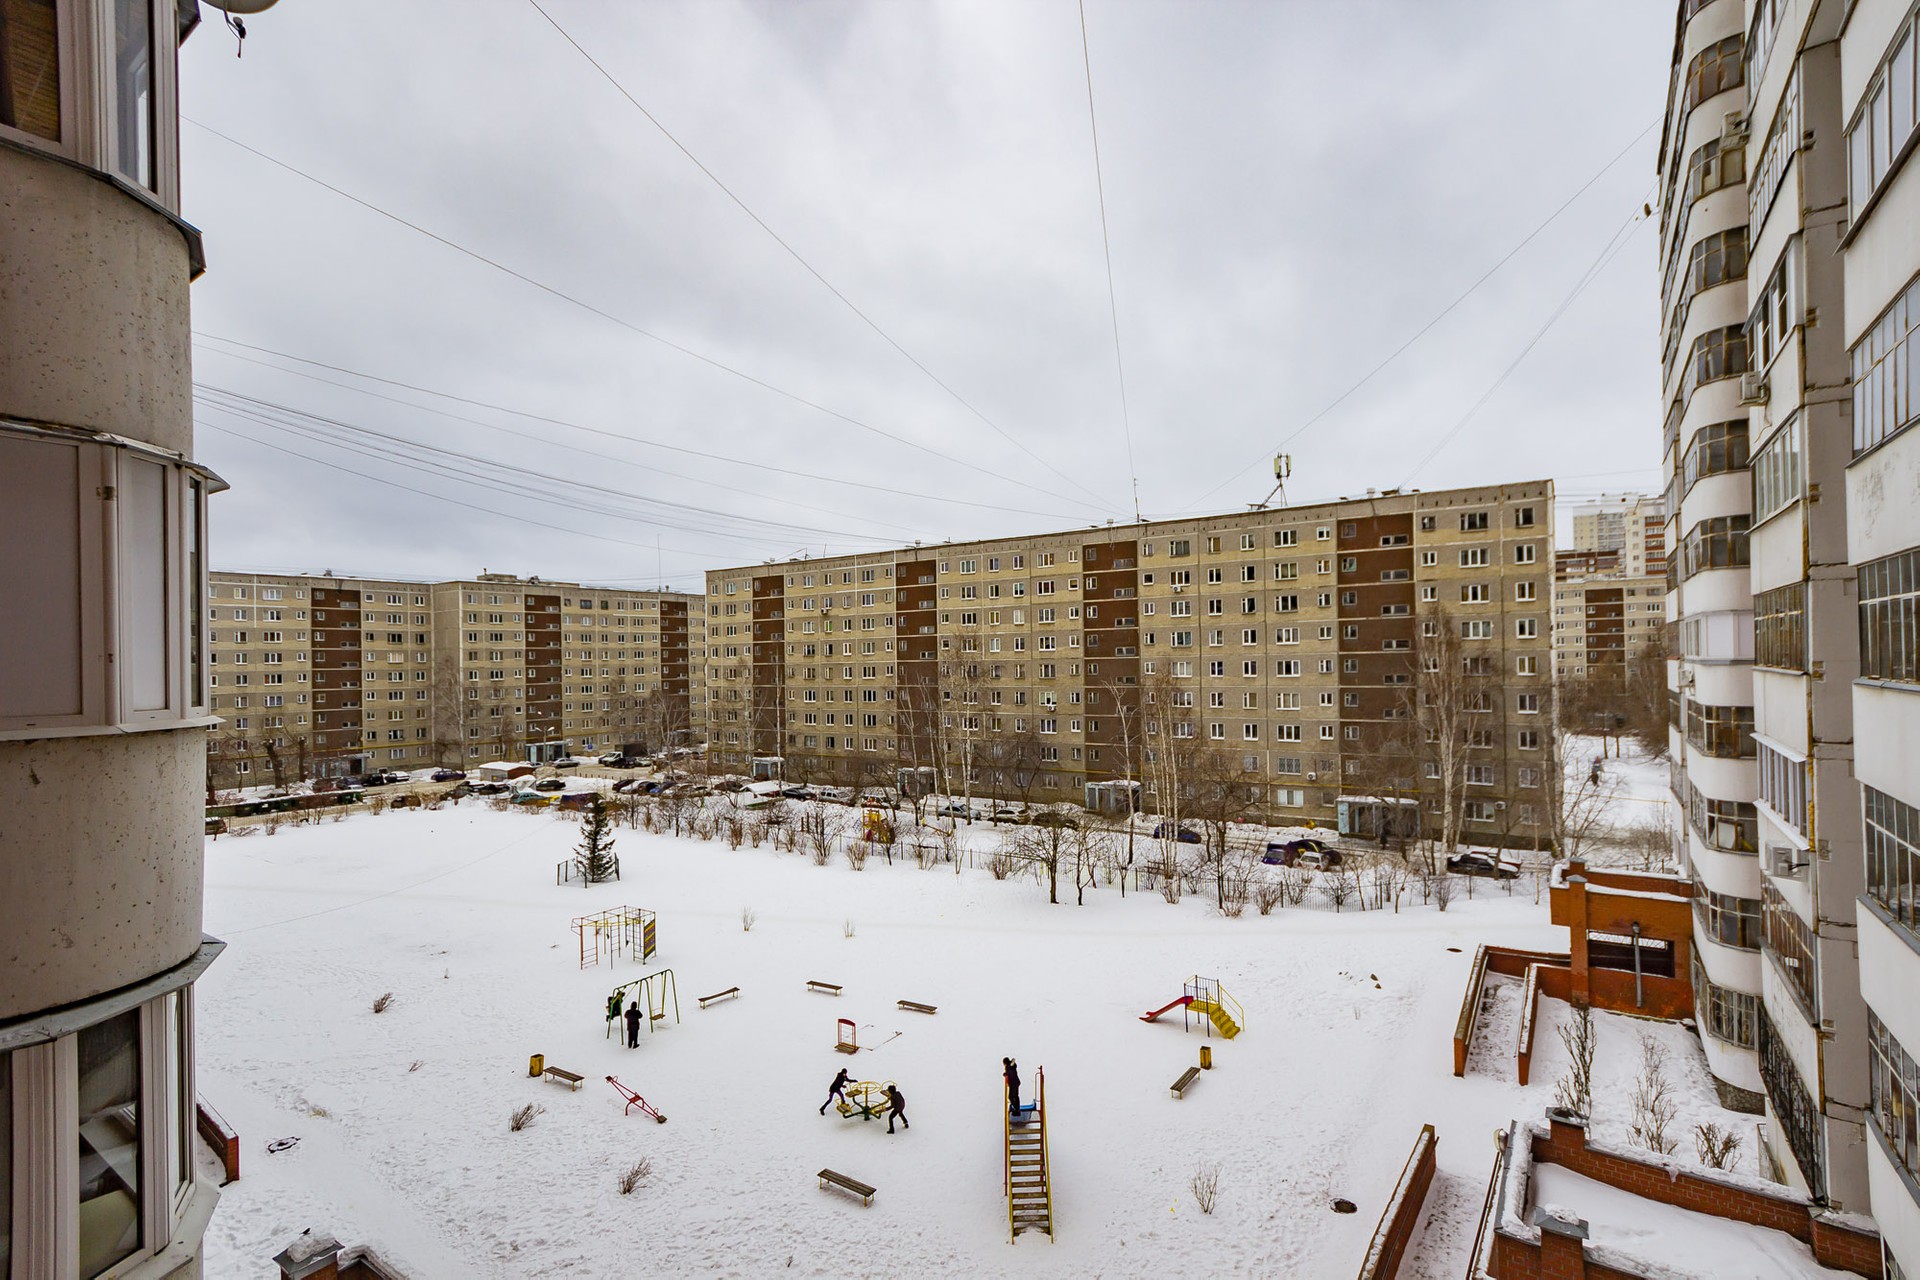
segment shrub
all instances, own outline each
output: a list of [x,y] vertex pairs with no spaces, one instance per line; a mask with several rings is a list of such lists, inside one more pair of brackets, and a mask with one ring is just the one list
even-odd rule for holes
[[621,1195],[630,1195],[638,1185],[651,1174],[651,1164],[649,1159],[643,1157],[618,1176],[617,1183]]
[[372,1004],[372,1010],[376,1015],[385,1012],[391,1005],[394,999],[394,993],[389,991],[375,998]]
[[1712,1168],[1731,1171],[1738,1166],[1738,1154],[1742,1145],[1739,1136],[1731,1130],[1723,1130],[1716,1123],[1708,1122],[1697,1125],[1694,1132],[1697,1153],[1702,1164]]
[[544,1108],[537,1104],[529,1103],[514,1109],[510,1114],[509,1125],[510,1131],[517,1132],[523,1130],[532,1124],[537,1116],[544,1113]]
[[1274,907],[1282,902],[1284,891],[1281,883],[1271,879],[1262,879],[1253,886],[1252,893],[1254,903],[1259,914],[1263,916],[1269,915]]
[[1630,1103],[1631,1119],[1629,1127],[1630,1140],[1661,1156],[1671,1154],[1677,1149],[1678,1142],[1668,1134],[1668,1127],[1676,1117],[1677,1107],[1665,1069],[1667,1054],[1665,1047],[1651,1038],[1642,1039],[1642,1068]]
[[1595,1034],[1591,1009],[1585,1006],[1574,1006],[1571,1021],[1560,1025],[1557,1032],[1570,1058],[1569,1070],[1555,1086],[1556,1103],[1561,1107],[1585,1117],[1591,1117],[1592,1101],[1592,1069],[1595,1045]]
[[741,913],[741,920],[743,931],[750,932],[757,918],[755,911],[750,907],[743,907]]
[[866,861],[873,847],[864,840],[849,840],[844,849],[845,855],[849,866],[856,871],[863,870]]
[[1219,1164],[1202,1161],[1195,1169],[1190,1180],[1190,1190],[1201,1212],[1209,1215],[1213,1212],[1219,1188],[1220,1168]]

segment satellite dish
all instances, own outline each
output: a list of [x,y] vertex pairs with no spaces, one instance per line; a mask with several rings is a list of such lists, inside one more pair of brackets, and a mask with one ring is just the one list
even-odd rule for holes
[[276,0],[201,0],[209,6],[236,16],[251,16],[272,7]]

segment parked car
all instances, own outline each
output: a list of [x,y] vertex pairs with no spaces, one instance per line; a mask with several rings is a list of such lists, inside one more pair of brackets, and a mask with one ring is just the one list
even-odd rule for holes
[[473,786],[462,780],[442,794],[441,799],[460,799],[473,793]]
[[1012,806],[998,806],[993,809],[989,815],[992,821],[999,823],[1020,823],[1023,819],[1022,810]]
[[1079,823],[1073,814],[1052,810],[1044,810],[1031,815],[1028,821],[1033,826],[1054,828],[1075,829],[1079,828]]
[[600,762],[603,767],[626,769],[641,767],[644,758],[624,755],[614,755],[609,757],[602,757]]
[[1338,850],[1327,849],[1303,851],[1296,856],[1290,865],[1310,870],[1330,870],[1338,867],[1343,860],[1343,855]]
[[390,785],[411,782],[411,775],[401,771],[383,770],[377,770],[367,773],[364,777],[364,785],[371,786]]
[[576,768],[583,762],[579,759],[574,757],[562,757],[552,761],[552,767],[559,769],[567,769]]
[[1202,837],[1190,828],[1182,826],[1175,832],[1171,824],[1162,822],[1155,827],[1152,833],[1153,838],[1158,839],[1174,838],[1181,843],[1202,843]]
[[552,797],[536,789],[530,788],[517,791],[512,795],[512,804],[539,804],[546,805],[552,803]]
[[603,766],[614,767],[618,762],[627,758],[621,753],[616,751],[602,754],[597,759],[597,763]]
[[964,801],[948,801],[937,808],[936,816],[976,819],[982,818],[984,814],[981,807]]
[[869,790],[859,795],[857,801],[860,805],[892,810],[897,807],[894,799],[889,793]]
[[458,781],[466,778],[466,772],[457,769],[443,768],[434,771],[431,775],[431,781],[438,782]]
[[533,789],[542,792],[555,792],[564,791],[567,785],[566,780],[558,777],[549,777],[540,779],[533,783]]
[[1502,858],[1490,851],[1470,850],[1461,854],[1449,857],[1446,861],[1446,868],[1450,873],[1489,877],[1506,880],[1517,878],[1522,870],[1519,864]]
[[816,792],[816,798],[825,801],[851,805],[855,798],[855,792],[849,789],[831,786],[818,788]]
[[783,788],[779,794],[785,798],[797,800],[810,800],[815,798],[815,792],[810,788],[804,785],[794,785]]
[[1262,861],[1271,865],[1293,865],[1303,853],[1312,853],[1323,855],[1333,854],[1337,861],[1338,854],[1328,842],[1315,838],[1299,838],[1283,842],[1268,842]]
[[495,781],[481,781],[470,785],[471,794],[488,796],[504,794],[512,789],[508,783]]

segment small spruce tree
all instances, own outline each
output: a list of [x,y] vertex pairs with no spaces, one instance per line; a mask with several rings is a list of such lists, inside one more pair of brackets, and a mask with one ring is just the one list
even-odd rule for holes
[[582,842],[578,848],[574,862],[580,874],[584,886],[612,879],[617,876],[617,861],[613,852],[612,823],[605,804],[596,796],[588,811],[584,827]]

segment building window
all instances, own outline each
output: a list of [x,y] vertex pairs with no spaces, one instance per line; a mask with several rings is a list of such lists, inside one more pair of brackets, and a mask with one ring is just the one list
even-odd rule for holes
[[142,1156],[140,1137],[140,1010],[133,1009],[77,1033],[78,1070],[79,1274],[92,1277],[140,1249],[142,1242],[140,1195]]
[[1759,798],[1784,822],[1803,836],[1808,835],[1809,775],[1807,763],[1764,744],[1758,744],[1757,764]]
[[1751,854],[1757,853],[1757,811],[1752,803],[1709,798],[1689,781],[1687,785],[1688,819],[1695,832],[1707,847],[1724,852]]
[[1697,878],[1694,883],[1694,908],[1698,926],[1704,935],[1728,947],[1751,951],[1760,949],[1763,935],[1761,903],[1757,900],[1711,892]]
[[1761,902],[1765,929],[1765,950],[1773,956],[1788,984],[1798,995],[1810,1022],[1817,1018],[1819,1009],[1817,963],[1813,931],[1799,916],[1771,881],[1763,881]]
[[1861,566],[1858,571],[1861,671],[1862,677],[1920,684],[1920,548],[1904,552]]
[[1867,875],[1867,895],[1914,935],[1920,936],[1920,809],[1868,786],[1863,786]]
[[1696,1008],[1702,1028],[1717,1039],[1750,1050],[1756,1043],[1757,999],[1754,995],[1712,985],[1696,956],[1691,966]]
[[1884,179],[1916,126],[1915,65],[1916,24],[1908,23],[1893,42],[1848,132],[1849,194],[1855,220]]
[[1756,752],[1753,737],[1753,708],[1749,706],[1714,706],[1697,703],[1688,698],[1685,704],[1686,737],[1689,743],[1705,754],[1723,758],[1752,758]]
[[1920,399],[1914,395],[1912,379],[1920,373],[1920,281],[1913,283],[1887,309],[1850,352],[1853,383],[1852,449],[1856,456],[1872,448],[1920,418]]
[[1816,1200],[1825,1197],[1824,1167],[1820,1158],[1819,1109],[1803,1083],[1785,1045],[1781,1043],[1762,1003],[1756,1007],[1756,1039],[1761,1077],[1780,1129]]
[[61,136],[60,70],[57,14],[54,0],[10,0],[0,11],[0,124],[57,143]]
[[1709,476],[1734,472],[1747,467],[1749,461],[1748,430],[1745,421],[1731,421],[1707,425],[1697,431],[1688,444],[1683,463],[1683,491],[1690,491],[1696,482]]
[[1755,665],[1802,672],[1806,667],[1806,610],[1807,588],[1805,583],[1796,583],[1754,595]]
[[1744,76],[1744,36],[1736,33],[1704,49],[1693,58],[1687,71],[1681,117],[1685,116],[1701,103],[1718,94],[1740,86]]
[[1764,520],[1798,500],[1801,495],[1801,477],[1800,422],[1797,416],[1768,441],[1752,461],[1754,520]]
[[1920,1179],[1920,1066],[1870,1008],[1868,1012],[1869,1082],[1869,1116],[1897,1162],[1911,1179]]

